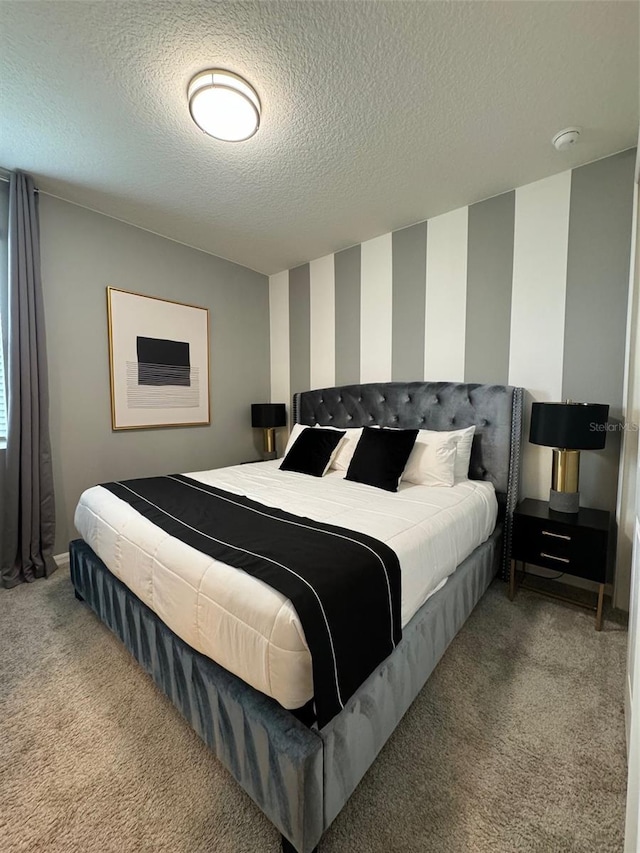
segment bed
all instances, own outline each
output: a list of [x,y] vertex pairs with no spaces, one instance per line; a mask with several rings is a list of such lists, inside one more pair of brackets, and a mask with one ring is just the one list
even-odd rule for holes
[[[266,608],[276,614],[262,632],[239,629],[237,615],[228,633],[227,656],[217,663],[206,654],[207,630],[193,633],[193,618],[180,621],[164,606],[180,597],[174,589],[151,600],[143,552],[153,552],[153,528],[143,530],[137,551],[110,543],[108,530],[117,527],[118,501],[109,499],[106,509],[83,502],[81,528],[94,548],[81,539],[70,544],[71,574],[76,593],[113,630],[283,835],[283,849],[310,853],[335,818],[429,676],[445,650],[497,572],[507,572],[512,514],[518,494],[522,390],[506,386],[413,382],[345,386],[295,394],[292,420],[310,426],[377,426],[447,430],[476,426],[467,487],[461,505],[476,503],[481,544],[470,550],[461,531],[446,546],[461,561],[425,585],[420,583],[419,564],[406,584],[413,592],[403,599],[403,636],[392,654],[377,667],[337,714],[321,727],[311,725],[305,710],[313,690],[308,653],[294,614],[277,595]],[[262,488],[266,504],[278,478],[272,462],[201,474],[201,481],[259,498]],[[223,625],[219,610],[207,618],[202,603],[190,605],[205,625]],[[358,524],[359,510],[346,508],[346,526]],[[397,530],[384,533],[392,547],[403,540]],[[330,494],[340,487],[325,476],[323,487]],[[171,579],[172,548],[166,555],[167,577]],[[497,515],[491,515],[489,493],[497,499]],[[380,506],[380,518],[385,518],[385,502],[394,499],[386,495]],[[291,494],[289,500],[304,505],[304,495]],[[271,648],[266,638],[274,633],[281,638]],[[280,661],[273,649],[286,648],[288,654]],[[242,670],[242,658],[258,664]],[[257,625],[266,617],[256,614]],[[122,574],[127,565],[136,569]]]

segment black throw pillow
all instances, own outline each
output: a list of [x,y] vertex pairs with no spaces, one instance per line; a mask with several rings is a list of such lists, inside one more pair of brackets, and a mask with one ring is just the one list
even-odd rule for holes
[[365,427],[358,443],[346,475],[345,479],[373,486],[385,490],[394,492],[398,491],[398,483],[406,465],[418,434],[418,430],[382,429]]
[[344,431],[315,429],[307,428],[302,431],[290,449],[280,466],[280,470],[296,472],[318,477],[322,477],[328,466],[333,453],[345,433]]

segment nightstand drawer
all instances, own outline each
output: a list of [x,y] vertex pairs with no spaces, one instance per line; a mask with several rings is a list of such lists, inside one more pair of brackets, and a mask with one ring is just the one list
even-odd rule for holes
[[514,521],[513,558],[532,564],[593,580],[599,583],[606,582],[607,548],[607,535],[605,531],[548,521],[516,514]]

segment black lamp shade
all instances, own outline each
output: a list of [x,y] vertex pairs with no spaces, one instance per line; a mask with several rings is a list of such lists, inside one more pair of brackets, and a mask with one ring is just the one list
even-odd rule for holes
[[605,447],[609,406],[605,404],[559,403],[533,403],[529,441],[535,444],[563,449],[582,450],[597,450]]
[[266,429],[286,426],[286,407],[284,403],[264,403],[260,404],[251,404],[251,417],[252,427]]

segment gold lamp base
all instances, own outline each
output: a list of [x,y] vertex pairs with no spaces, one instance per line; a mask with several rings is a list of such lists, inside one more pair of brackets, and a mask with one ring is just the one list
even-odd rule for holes
[[577,492],[579,487],[579,476],[580,454],[580,450],[573,450],[553,448],[552,475],[552,487],[555,491],[562,492]]
[[552,481],[549,503],[550,509],[561,512],[570,513],[577,513],[579,509],[579,476],[580,450],[553,448]]
[[274,454],[276,449],[275,440],[275,428],[263,428],[264,444],[264,450],[265,454]]

